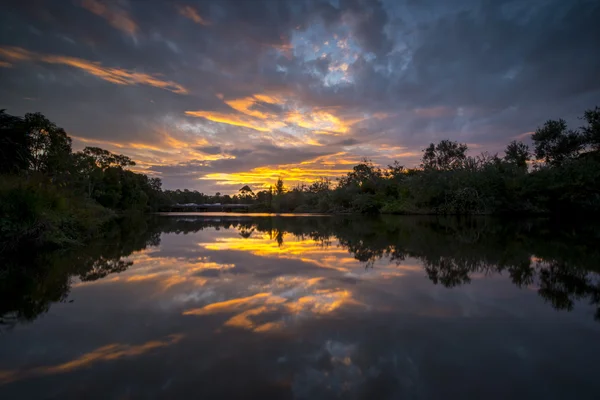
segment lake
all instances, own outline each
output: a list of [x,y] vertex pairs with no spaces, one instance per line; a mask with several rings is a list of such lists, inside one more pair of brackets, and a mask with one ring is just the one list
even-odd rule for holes
[[223,214],[177,214],[127,220],[110,227],[104,238],[74,250],[24,254],[6,260],[0,280],[0,399],[178,399],[187,398],[338,399],[596,399],[600,394],[600,380],[594,363],[600,355],[600,240],[598,226],[544,220],[422,217],[258,216]]

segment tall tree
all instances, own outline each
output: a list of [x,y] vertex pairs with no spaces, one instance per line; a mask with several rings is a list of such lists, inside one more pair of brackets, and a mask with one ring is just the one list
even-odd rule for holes
[[275,193],[278,195],[282,195],[285,191],[284,183],[280,176],[276,182],[275,189]]
[[466,153],[468,149],[466,144],[448,140],[442,140],[436,146],[432,143],[425,149],[423,150],[423,154],[421,166],[423,169],[436,170],[452,170],[461,168],[466,160]]
[[505,151],[505,155],[504,160],[509,163],[514,164],[521,168],[527,168],[527,163],[530,158],[530,154],[529,147],[525,144],[521,142],[513,141],[508,144],[508,145]]
[[576,131],[567,129],[566,120],[560,119],[558,120],[548,120],[542,127],[538,128],[532,136],[535,148],[535,155],[538,160],[542,160],[550,165],[556,166],[561,164],[566,161],[577,157],[582,149],[584,144],[583,137]]
[[28,138],[24,126],[23,119],[18,117],[7,114],[4,110],[0,110],[0,173],[16,173],[28,168],[31,154],[28,144]]
[[71,156],[71,140],[63,129],[58,127],[44,116],[40,113],[27,113],[24,118],[24,122],[28,137],[29,147],[31,155],[30,160],[30,167],[32,171],[46,173],[51,175],[55,175],[66,168]]
[[585,111],[583,119],[587,122],[587,126],[581,127],[584,135],[586,144],[594,151],[600,151],[600,107],[594,107],[596,108]]

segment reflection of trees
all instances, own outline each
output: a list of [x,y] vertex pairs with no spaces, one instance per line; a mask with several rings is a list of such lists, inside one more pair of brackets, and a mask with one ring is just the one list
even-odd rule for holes
[[67,252],[60,251],[37,254],[20,254],[16,257],[5,256],[0,262],[0,323],[11,324],[32,319],[47,311],[52,302],[66,301],[70,288],[71,278],[76,277],[84,281],[96,280],[126,270],[133,262],[123,259],[133,252],[160,243],[160,233],[186,234],[207,229],[234,229],[244,238],[250,238],[254,232],[266,233],[282,247],[286,234],[301,239],[310,239],[325,247],[330,246],[333,238],[359,261],[370,267],[381,258],[400,264],[408,258],[416,258],[423,264],[426,276],[435,284],[452,287],[469,283],[474,274],[505,274],[519,287],[537,286],[539,295],[555,308],[571,310],[577,300],[586,300],[598,307],[597,318],[600,319],[600,249],[596,244],[599,238],[592,225],[588,229],[578,226],[561,226],[543,220],[511,222],[482,218],[461,219],[440,217],[309,217],[295,218],[249,217],[213,219],[200,217],[188,218],[160,217],[150,220],[129,220],[113,224],[107,231],[105,237],[86,246]]
[[592,225],[587,229],[580,226],[559,225],[546,220],[512,221],[501,221],[488,218],[476,218],[462,219],[447,217],[386,217],[377,218],[354,217],[298,218],[253,218],[210,220],[199,219],[187,220],[168,218],[161,222],[174,231],[183,232],[195,231],[212,227],[227,229],[236,229],[241,232],[251,231],[266,232],[282,246],[285,232],[299,238],[310,238],[327,247],[333,237],[359,261],[372,268],[376,260],[385,258],[400,264],[409,257],[418,259],[423,264],[426,275],[433,283],[451,287],[470,283],[473,274],[507,274],[515,285],[521,287],[534,286],[538,288],[538,293],[555,308],[569,310],[573,308],[575,301],[586,299],[596,305],[600,305],[600,284],[599,280],[600,252],[596,245],[598,239]]
[[123,272],[134,263],[123,259],[131,253],[142,249],[149,245],[158,245],[160,231],[150,231],[144,219],[133,219],[129,218],[107,227],[104,237],[95,241],[88,245],[66,251],[56,251],[36,253],[2,254],[0,261],[0,325],[12,326],[20,321],[29,321],[46,312],[52,303],[65,301],[69,294],[72,278],[77,277],[83,281],[91,281],[105,277],[109,274]]

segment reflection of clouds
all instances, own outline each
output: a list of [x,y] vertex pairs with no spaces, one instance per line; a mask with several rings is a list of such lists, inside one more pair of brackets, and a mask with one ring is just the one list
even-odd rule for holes
[[[212,303],[200,308],[191,309],[183,312],[184,315],[193,315],[200,316],[221,313],[231,313],[236,314],[225,322],[224,326],[240,328],[260,332],[279,330],[294,322],[291,318],[296,317],[298,318],[329,314],[344,306],[362,306],[360,302],[352,298],[352,292],[338,288],[326,288],[320,287],[326,283],[323,278],[305,278],[297,277],[279,277],[263,287],[272,289],[274,292],[262,292],[246,297],[235,298],[220,302]],[[262,322],[268,315],[277,316],[282,320]]]
[[[407,353],[400,350],[387,347],[385,352],[374,358],[366,358],[359,353],[359,346],[335,340],[327,340],[319,350],[303,358],[303,362],[309,364],[293,376],[292,387],[295,398],[302,399],[329,398],[365,398],[364,393],[370,392],[372,398],[423,398],[423,388],[418,367]],[[379,397],[372,391],[374,387],[378,387]]]
[[189,259],[177,257],[163,257],[155,256],[156,250],[149,248],[133,254],[126,259],[133,262],[133,267],[120,275],[96,281],[75,283],[73,287],[86,286],[107,283],[129,283],[152,282],[157,283],[159,288],[164,291],[174,286],[184,284],[190,284],[194,286],[203,286],[208,282],[204,275],[210,271],[214,271],[218,273],[235,268],[234,264],[228,263],[224,264],[210,261],[203,257],[199,259]]
[[353,363],[352,357],[356,349],[354,345],[347,344],[329,339],[325,344],[322,349],[311,357],[315,365],[307,368],[302,372],[295,375],[292,385],[292,389],[296,398],[319,398],[323,395],[327,394],[338,397],[353,391],[363,384],[365,378],[360,368]]
[[401,277],[408,273],[421,272],[423,268],[417,264],[411,265],[389,263],[385,258],[372,262],[375,268],[365,269],[365,263],[359,261],[355,258],[344,248],[340,246],[338,241],[332,238],[326,240],[329,244],[325,245],[320,241],[303,237],[295,237],[288,233],[284,233],[281,237],[284,242],[280,245],[272,235],[255,233],[252,237],[247,238],[239,237],[216,237],[213,242],[198,243],[200,246],[208,250],[221,251],[236,251],[245,252],[261,257],[296,260],[323,268],[343,272],[345,276],[360,279],[372,279]]
[[138,345],[134,345],[115,343],[104,346],[84,354],[79,357],[61,364],[34,368],[22,371],[0,371],[0,384],[3,384],[29,377],[48,375],[70,372],[87,367],[96,363],[116,360],[121,358],[138,356],[153,350],[173,345],[179,342],[184,336],[181,334],[173,334],[162,340],[151,341]]
[[261,235],[256,234],[249,238],[232,237],[216,238],[215,242],[198,244],[208,250],[228,250],[248,252],[254,255],[265,257],[272,257],[298,260],[325,268],[329,268],[341,271],[347,271],[347,269],[336,264],[345,264],[357,261],[348,256],[348,252],[344,249],[332,246],[325,247],[318,241],[312,239],[300,238],[289,239],[290,235],[283,234],[283,244],[279,245],[269,234],[265,233]]
[[[185,315],[203,316],[221,314],[228,317],[222,326],[260,332],[278,331],[313,318],[352,308],[361,309],[374,306],[356,298],[356,283],[363,281],[376,281],[380,283],[415,272],[422,273],[422,269],[414,265],[394,265],[378,259],[372,268],[365,268],[364,262],[358,261],[334,239],[317,240],[304,236],[283,235],[283,242],[278,241],[282,235],[271,235],[255,230],[251,237],[239,237],[239,231],[250,227],[240,225],[236,229],[206,230],[187,237],[166,234],[160,248],[151,248],[135,253],[128,257],[134,266],[117,276],[95,281],[113,284],[134,285],[147,292],[147,299],[160,299],[160,308],[177,308]],[[353,286],[345,285],[351,279]],[[163,246],[176,250],[166,251]]]

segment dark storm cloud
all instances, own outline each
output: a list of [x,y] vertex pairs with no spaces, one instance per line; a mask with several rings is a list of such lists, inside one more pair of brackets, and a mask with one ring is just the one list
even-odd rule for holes
[[[265,166],[296,164],[352,149],[345,157],[360,157],[365,145],[384,150],[392,145],[414,153],[431,141],[449,138],[479,145],[483,149],[498,150],[513,137],[535,129],[548,118],[563,117],[573,121],[585,109],[600,103],[600,81],[596,76],[600,68],[600,3],[592,0],[532,0],[368,1],[364,0],[200,1],[111,1],[89,0],[23,1],[8,0],[0,4],[0,107],[16,114],[41,110],[76,137],[95,141],[130,155],[164,178],[166,186],[212,187],[216,182],[197,180],[207,173],[234,173]],[[8,51],[15,48],[34,54],[26,59]],[[242,99],[248,108],[233,107],[229,101]],[[255,95],[271,96],[274,100],[256,100]],[[127,77],[124,82],[114,82],[119,73]],[[184,112],[201,111],[195,118]]]
[[200,146],[196,148],[196,149],[204,153],[209,154],[221,154],[222,152],[222,148],[219,146]]

